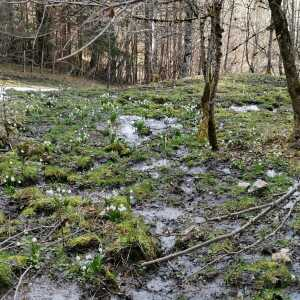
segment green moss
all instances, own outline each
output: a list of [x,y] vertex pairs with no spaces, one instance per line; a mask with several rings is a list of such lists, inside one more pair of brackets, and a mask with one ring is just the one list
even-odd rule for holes
[[23,161],[19,158],[15,152],[11,152],[3,156],[0,156],[0,183],[5,184],[13,185],[14,186],[37,181],[40,167],[39,163],[32,162],[28,161]]
[[92,166],[93,162],[92,158],[88,156],[81,156],[77,158],[76,159],[75,164],[78,169],[81,170],[86,170],[90,168]]
[[17,255],[11,255],[8,253],[2,251],[1,253],[0,251],[0,288],[4,288],[9,286],[12,284],[13,278],[13,272],[16,270],[21,269],[25,267],[29,259],[25,256]]
[[153,184],[154,183],[150,180],[147,179],[143,181],[139,183],[138,183],[132,187],[132,190],[134,198],[140,203],[144,201],[149,200],[153,194],[154,189]]
[[105,151],[110,152],[116,152],[121,156],[126,156],[130,154],[131,152],[130,148],[125,144],[123,143],[119,140],[115,140],[109,145],[105,147]]
[[17,145],[17,151],[19,156],[22,157],[33,160],[40,160],[41,158],[43,159],[50,151],[50,146],[47,144],[46,143],[42,144],[39,143],[34,141],[35,140],[30,140]]
[[12,269],[10,265],[6,260],[5,262],[1,256],[0,257],[0,288],[4,288],[9,286],[12,284],[13,274]]
[[148,227],[144,224],[142,220],[138,218],[133,217],[129,219],[124,221],[116,226],[116,238],[111,245],[110,250],[114,256],[127,257],[133,260],[146,259],[152,258],[156,256],[157,252],[157,244],[148,231]]
[[241,210],[249,208],[256,205],[256,200],[254,197],[248,196],[243,196],[236,200],[230,200],[225,202],[222,206],[223,209],[227,212],[232,212]]
[[4,224],[6,220],[6,217],[3,211],[1,209],[0,212],[0,225]]
[[82,184],[94,185],[103,186],[112,186],[125,185],[132,182],[133,180],[132,176],[131,176],[130,172],[126,171],[125,170],[124,168],[117,165],[110,164],[106,164],[94,170],[89,172],[82,178],[81,179]]
[[76,251],[87,250],[85,249],[95,248],[99,245],[100,241],[100,238],[95,234],[91,233],[87,233],[71,239],[67,242],[67,247],[71,250]]
[[227,239],[226,240],[212,244],[209,248],[209,254],[214,255],[215,255],[228,252],[232,252],[233,250],[233,244],[231,240]]
[[139,120],[134,122],[134,127],[136,127],[137,132],[142,136],[147,136],[151,134],[151,132],[150,128],[146,126],[145,122],[143,120]]
[[248,273],[252,274],[256,288],[258,289],[267,288],[285,288],[293,283],[293,278],[286,265],[276,262],[268,260],[261,260],[251,264],[242,263],[234,265],[231,269],[227,274],[225,278],[226,282],[232,285],[237,286],[243,283],[243,276]]
[[68,177],[70,173],[70,170],[68,169],[56,166],[46,166],[44,171],[44,175],[47,181],[48,180],[60,182],[66,182]]
[[17,191],[14,196],[14,198],[18,203],[19,206],[24,207],[28,205],[38,199],[42,197],[43,197],[43,195],[41,191],[38,188],[34,187],[27,187]]
[[277,299],[286,300],[290,300],[290,297],[283,291],[279,289],[263,289],[263,290],[258,292],[253,298],[253,300],[273,300]]
[[121,205],[127,207],[125,208],[130,209],[130,205],[128,200],[127,197],[123,196],[116,196],[114,197],[113,197],[107,200],[107,205],[113,205],[117,206],[117,207]]
[[35,201],[31,203],[31,209],[32,207],[34,211],[38,213],[45,213],[49,214],[55,211],[58,207],[58,202],[55,198],[49,197],[44,196],[35,200]]

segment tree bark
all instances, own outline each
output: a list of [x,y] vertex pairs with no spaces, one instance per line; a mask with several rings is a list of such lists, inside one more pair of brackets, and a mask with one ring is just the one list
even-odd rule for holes
[[227,72],[227,68],[228,60],[229,49],[231,34],[232,25],[233,17],[235,6],[235,0],[232,0],[230,13],[230,17],[228,31],[227,40],[226,51],[224,61],[224,70],[225,74]]
[[180,77],[185,77],[189,76],[190,72],[191,63],[192,55],[192,22],[191,17],[192,19],[193,13],[192,8],[190,3],[187,3],[186,7],[185,8],[185,17],[188,21],[185,22],[184,35],[184,47],[183,60],[182,65],[180,71]]
[[294,49],[292,41],[290,34],[286,16],[281,6],[283,0],[268,0],[271,11],[272,18],[276,33],[277,39],[279,46],[284,68],[286,76],[289,94],[291,98],[294,114],[294,128],[292,136],[292,145],[296,147],[296,148],[300,148],[300,84],[295,62],[295,56]]
[[215,120],[214,113],[214,105],[217,87],[218,84],[220,71],[222,54],[222,34],[223,30],[221,26],[221,13],[223,2],[222,0],[220,1],[214,1],[212,5],[208,8],[211,21],[211,28],[208,48],[207,55],[207,71],[205,75],[204,73],[205,83],[204,92],[201,99],[202,118],[201,119],[199,129],[199,137],[201,141],[204,138],[208,138],[211,147],[213,151],[217,151],[218,149]]
[[270,27],[269,36],[268,46],[267,59],[268,59],[267,64],[267,68],[266,72],[267,74],[271,74],[272,70],[272,53],[273,37],[273,28],[271,23]]
[[[147,20],[149,21],[145,21],[145,27],[146,31],[145,32],[144,53],[144,79],[145,83],[148,83],[152,81],[152,66],[151,62],[152,50],[152,26],[151,21]],[[149,2],[147,0],[145,3],[145,19],[149,19],[153,18],[153,10]]]

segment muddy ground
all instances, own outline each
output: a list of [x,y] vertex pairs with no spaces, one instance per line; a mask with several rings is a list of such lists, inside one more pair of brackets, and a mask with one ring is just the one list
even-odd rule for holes
[[[297,199],[298,193],[242,234],[162,264],[141,268],[141,263],[188,247],[238,228],[257,212],[244,214],[238,217],[207,223],[205,219],[230,213],[272,201],[287,191],[299,178],[299,152],[288,147],[288,137],[292,127],[292,112],[283,78],[256,75],[227,77],[219,85],[216,113],[220,151],[213,154],[205,141],[199,141],[197,134],[199,115],[198,105],[203,86],[202,80],[189,80],[107,91],[104,87],[58,87],[48,82],[30,84],[19,81],[1,81],[2,142],[0,156],[0,288],[2,299],[144,299],[300,299],[299,277],[300,273],[300,213],[298,204],[280,232],[270,239],[239,255],[231,255],[203,269],[212,260],[227,253],[237,251],[272,232],[288,212],[291,203]],[[287,253],[284,258],[276,259],[274,254],[283,250]],[[255,186],[259,179],[264,185]],[[5,129],[5,123],[9,129],[9,137]]]

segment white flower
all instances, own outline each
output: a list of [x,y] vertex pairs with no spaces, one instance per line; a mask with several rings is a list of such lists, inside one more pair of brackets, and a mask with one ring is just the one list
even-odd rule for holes
[[90,254],[88,254],[85,256],[86,260],[91,260],[92,259],[92,255]]
[[99,246],[98,250],[101,255],[103,253],[103,249]]
[[13,176],[11,176],[11,182],[15,182],[15,177]]
[[22,243],[18,242],[16,244],[17,247],[21,246],[21,244]]
[[70,189],[66,192],[69,194],[71,194],[72,191]]
[[21,180],[18,180],[18,184],[21,184]]
[[28,233],[28,232],[25,228],[24,233],[26,236]]
[[80,261],[81,260],[80,256],[77,255],[76,257],[76,261]]
[[54,191],[52,190],[47,190],[46,193],[48,196],[53,196],[54,195]]
[[123,212],[127,210],[127,209],[122,203],[119,208],[118,207],[119,212]]
[[116,210],[116,206],[115,205],[111,205],[110,208],[110,210]]
[[32,240],[33,243],[36,243],[37,242],[37,238],[33,237]]
[[24,153],[24,151],[25,150],[21,149],[21,153]]
[[82,270],[85,271],[86,270],[86,266],[84,266],[86,265],[82,266]]

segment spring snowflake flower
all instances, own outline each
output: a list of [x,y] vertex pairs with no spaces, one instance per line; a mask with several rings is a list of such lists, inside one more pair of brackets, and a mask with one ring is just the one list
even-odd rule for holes
[[33,237],[32,240],[33,243],[36,243],[37,242],[37,238],[35,237]]
[[18,242],[16,244],[17,247],[21,246],[21,244],[22,243]]
[[85,256],[86,260],[91,260],[92,259],[92,255],[90,254],[88,254]]
[[11,176],[11,182],[15,182],[15,177],[13,176]]
[[84,265],[83,267],[82,265],[82,270],[85,271],[87,267]]
[[122,203],[119,208],[118,207],[119,212],[123,212],[127,210],[127,209]]
[[78,261],[78,263],[81,259],[79,255],[76,256],[76,261]]
[[101,255],[103,253],[103,249],[99,246],[98,250]]

